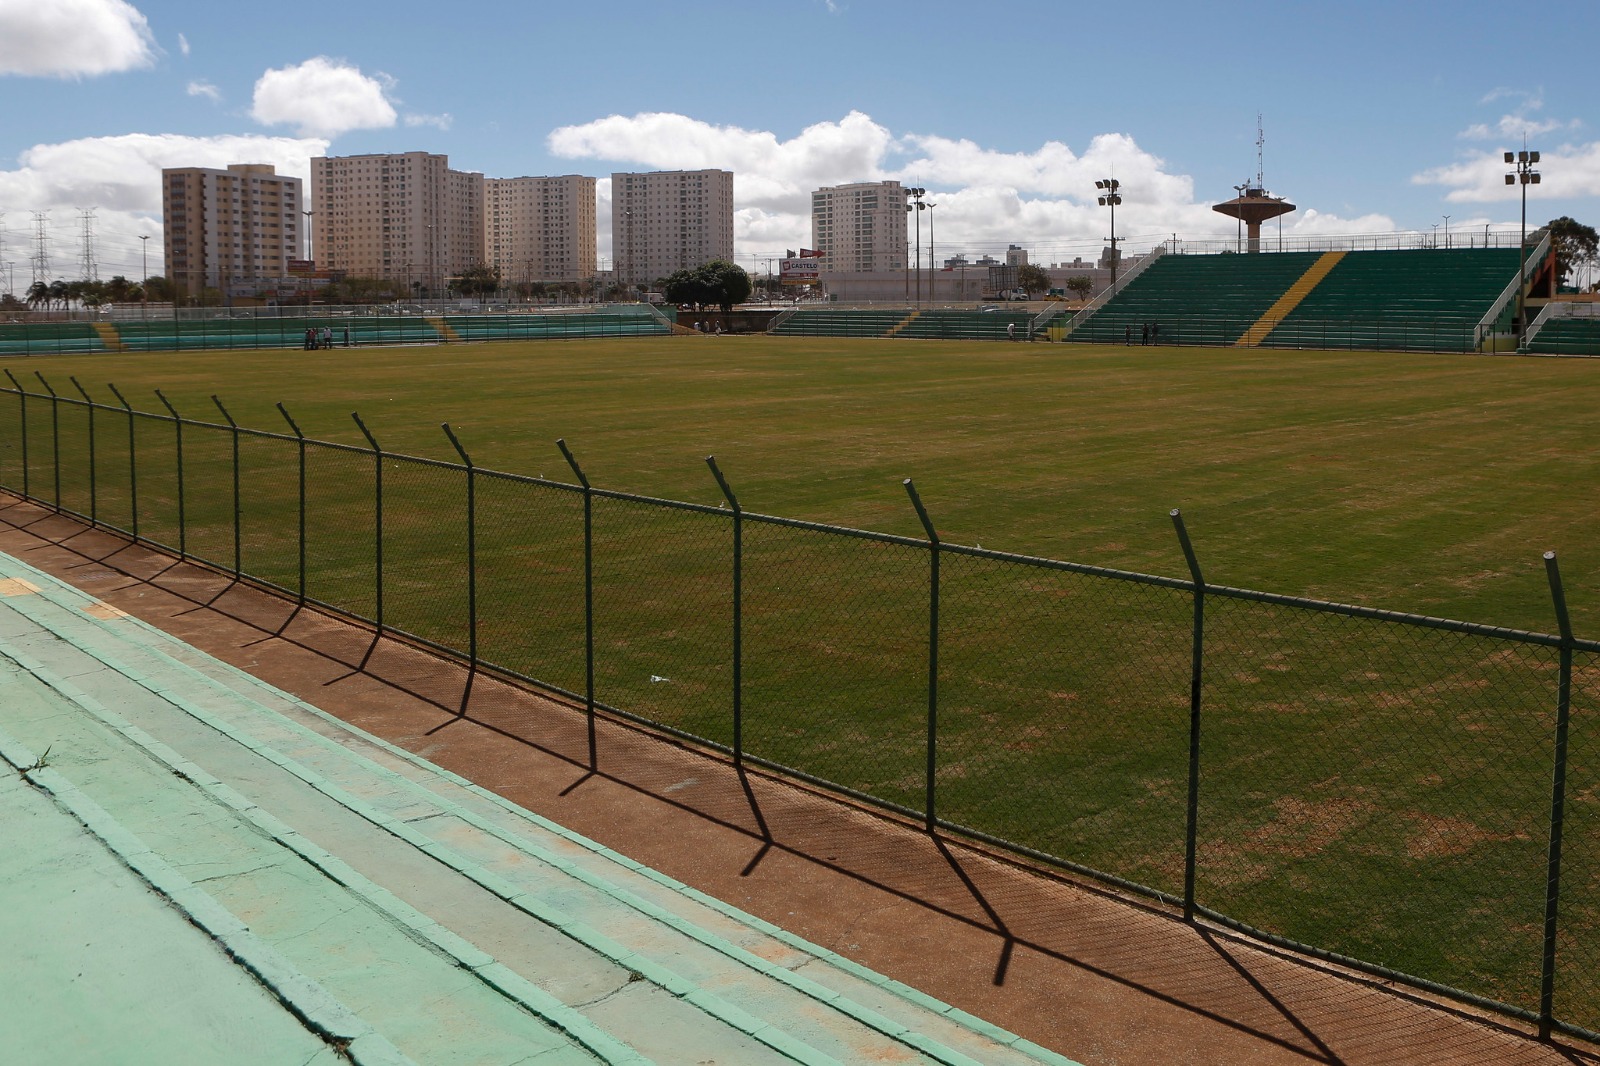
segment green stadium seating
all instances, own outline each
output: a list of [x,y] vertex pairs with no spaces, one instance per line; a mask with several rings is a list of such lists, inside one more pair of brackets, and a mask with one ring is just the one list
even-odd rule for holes
[[1529,350],[1536,353],[1574,355],[1600,356],[1600,317],[1560,317],[1551,319],[1541,326],[1529,343]]
[[1081,315],[1066,338],[1071,342],[1140,344],[1145,324],[1158,325],[1158,343],[1219,346],[1233,344],[1265,313],[1282,294],[1321,257],[1319,252],[1258,254],[1162,255],[1130,282],[1115,297],[1086,317]]
[[1266,336],[1261,346],[1287,348],[1470,351],[1477,349],[1476,327],[1517,274],[1519,252],[1514,249],[1423,249],[1348,253],[1321,283]]

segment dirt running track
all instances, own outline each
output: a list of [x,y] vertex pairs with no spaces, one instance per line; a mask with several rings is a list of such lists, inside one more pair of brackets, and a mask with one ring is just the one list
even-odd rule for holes
[[1587,1044],[1540,1044],[1523,1028],[1271,950],[1086,885],[1061,879],[768,776],[736,774],[728,762],[622,723],[600,720],[598,773],[588,773],[584,718],[567,705],[479,676],[464,714],[459,714],[466,670],[387,639],[377,644],[363,672],[355,669],[372,645],[372,632],[252,589],[0,494],[0,548],[343,718],[655,868],[820,944],[1091,1066],[1189,1063],[1600,1064],[1600,1050]]

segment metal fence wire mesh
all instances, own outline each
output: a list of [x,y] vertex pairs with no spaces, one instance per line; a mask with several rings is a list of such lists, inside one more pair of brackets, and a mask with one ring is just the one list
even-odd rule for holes
[[842,536],[805,527],[746,521],[744,551],[744,744],[750,754],[919,813],[924,810],[926,765],[928,550],[887,540]]
[[[290,593],[299,595],[299,504],[297,444],[291,439],[259,433],[242,433],[239,438],[240,532],[242,571]],[[215,489],[231,494],[231,486]]]
[[384,470],[384,519],[382,532],[385,560],[383,586],[387,626],[447,649],[466,650],[471,642],[470,597],[468,555],[467,472],[463,467],[388,455]]
[[602,703],[636,713],[655,722],[722,745],[732,745],[730,629],[732,615],[731,570],[731,522],[722,515],[601,496],[593,501],[596,698]]
[[586,673],[583,495],[578,491],[501,475],[481,474],[476,487],[479,645],[482,658],[518,675],[576,696],[585,693]]
[[306,449],[306,550],[308,558],[316,560],[316,566],[308,568],[306,596],[316,602],[325,603],[362,618],[376,617],[376,546],[378,530],[374,480],[374,459],[370,452],[308,441]]
[[[1595,1040],[1600,1032],[1600,644],[1138,575],[619,493],[221,424],[0,388],[0,486],[124,533],[585,702],[594,702],[841,791],[1174,902],[1195,913]],[[549,728],[526,714],[511,729]]]
[[1571,712],[1566,769],[1561,890],[1555,995],[1560,1014],[1569,1022],[1591,1031],[1600,1031],[1600,652],[1577,652],[1572,659]]
[[1525,1003],[1537,1000],[1555,704],[1556,651],[1547,647],[1218,596],[1207,603],[1197,899],[1207,906],[1257,928],[1498,1000]]
[[1081,574],[1025,563],[947,553],[942,566],[939,751],[939,810],[944,819],[1174,895],[1183,892],[1187,790],[1191,596],[1182,590]]

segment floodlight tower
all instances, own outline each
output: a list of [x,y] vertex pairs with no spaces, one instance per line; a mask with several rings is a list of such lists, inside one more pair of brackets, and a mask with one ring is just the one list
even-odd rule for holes
[[1295,211],[1296,206],[1283,198],[1270,196],[1265,189],[1262,161],[1264,137],[1258,114],[1258,169],[1254,183],[1234,187],[1238,194],[1234,199],[1213,206],[1213,210],[1241,221],[1246,226],[1247,250],[1252,254],[1260,252],[1261,222]]
[[1540,183],[1540,173],[1532,168],[1540,159],[1540,152],[1523,149],[1515,153],[1508,151],[1504,152],[1504,162],[1509,165],[1514,164],[1514,172],[1505,174],[1506,185],[1521,184],[1521,238],[1519,242],[1519,267],[1518,290],[1517,330],[1518,348],[1522,346],[1526,328],[1527,279],[1526,274],[1526,213],[1527,185]]
[[1100,192],[1097,199],[1100,206],[1110,207],[1110,279],[1109,290],[1114,292],[1116,287],[1116,275],[1118,258],[1117,251],[1117,240],[1115,232],[1115,207],[1123,202],[1119,192],[1120,182],[1112,177],[1095,181],[1095,186]]
[[923,201],[927,189],[920,187],[914,187],[903,190],[910,201],[906,206],[907,213],[914,212],[916,237],[914,260],[916,275],[916,306],[920,307],[922,301],[920,243],[920,224],[921,212],[931,206]]

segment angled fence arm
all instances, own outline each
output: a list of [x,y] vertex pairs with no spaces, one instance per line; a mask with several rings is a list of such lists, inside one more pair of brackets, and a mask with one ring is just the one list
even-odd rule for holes
[[175,435],[179,538],[179,557],[182,561],[187,557],[186,542],[186,493],[183,439],[183,420],[173,405],[160,390],[156,388],[155,394],[168,411],[174,423]]
[[95,412],[98,406],[75,376],[69,375],[69,380],[85,402],[87,416],[88,436],[88,450],[90,493],[90,522],[92,527],[98,526],[98,493]]
[[1197,852],[1203,677],[1205,581],[1179,508],[1169,513],[1193,581],[1193,603],[1191,657],[1188,787],[1186,820],[1184,874],[1184,916],[1186,921],[1193,921],[1195,910],[1195,880]]
[[731,622],[733,750],[735,765],[743,765],[742,646],[742,617],[743,595],[742,585],[743,557],[743,513],[737,498],[719,467],[714,456],[708,455],[705,460],[733,514],[732,603],[732,617]]
[[928,623],[925,795],[925,827],[931,834],[937,825],[937,797],[936,780],[938,761],[938,668],[940,614],[940,569],[941,541],[911,478],[906,478],[903,484],[927,536],[930,554]]
[[597,742],[595,720],[595,636],[593,562],[593,525],[592,486],[563,438],[555,442],[582,487],[584,506],[584,589],[585,611],[585,701],[588,737],[589,771],[597,771]]
[[133,539],[136,544],[140,542],[139,521],[135,413],[131,405],[113,383],[108,383],[107,387],[117,399],[126,413],[127,419],[129,471],[130,522]]
[[1549,1039],[1554,1023],[1554,990],[1556,971],[1561,872],[1574,640],[1556,555],[1552,550],[1543,556],[1560,635],[1557,704],[1547,862],[1546,900],[1542,946],[1539,1027],[1541,1039]]
[[465,714],[479,662],[477,601],[477,567],[476,538],[477,530],[476,499],[476,469],[469,455],[448,423],[442,423],[441,427],[464,464],[466,471],[467,519],[468,618],[469,670],[459,713]]
[[213,394],[211,399],[229,426],[231,436],[234,579],[239,580],[242,575],[242,511],[240,445],[240,432],[237,423],[222,403],[217,395]]
[[306,438],[281,401],[274,405],[291,429],[297,440],[298,460],[298,606],[303,607],[307,598],[307,517]]

